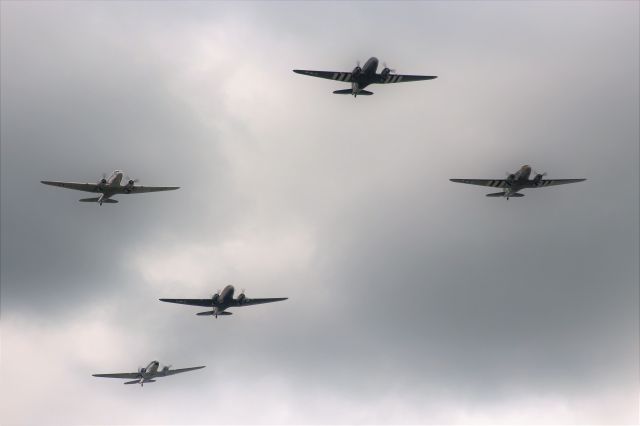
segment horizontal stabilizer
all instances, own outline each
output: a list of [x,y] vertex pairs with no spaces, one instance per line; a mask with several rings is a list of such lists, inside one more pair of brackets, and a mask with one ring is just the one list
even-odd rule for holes
[[358,95],[364,95],[366,96],[373,95],[373,92],[368,91],[364,90],[360,90],[358,93]]
[[[504,192],[500,192],[498,193],[494,193],[486,194],[487,197],[506,197],[505,193]],[[515,198],[520,197],[524,197],[524,194],[518,193],[513,193],[509,195],[508,198],[514,197]]]
[[[100,198],[98,197],[94,197],[96,198],[87,198],[81,199],[78,201],[83,202],[99,202]],[[113,199],[103,199],[102,202],[105,203],[118,203],[118,201]]]
[[341,90],[336,90],[332,92],[335,94],[342,94],[349,95],[353,94],[353,93],[352,89],[343,89]]
[[132,384],[139,384],[140,382],[140,380],[134,380],[132,381],[124,382],[125,385]]
[[[214,311],[207,311],[203,312],[200,312],[195,315],[202,316],[208,316],[215,315]],[[223,311],[224,312],[218,312],[217,316],[218,315],[221,316],[228,315],[232,315],[232,313]]]

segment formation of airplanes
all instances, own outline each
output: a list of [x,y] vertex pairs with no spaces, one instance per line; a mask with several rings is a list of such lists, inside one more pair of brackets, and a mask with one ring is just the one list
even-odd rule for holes
[[438,76],[412,75],[394,74],[394,71],[389,68],[385,65],[381,72],[377,74],[377,70],[379,62],[377,58],[371,57],[365,63],[363,67],[360,67],[359,62],[351,72],[322,71],[304,70],[295,69],[293,72],[304,75],[338,81],[351,84],[351,88],[333,91],[334,94],[344,94],[356,96],[360,95],[372,95],[374,93],[363,89],[372,84],[386,84],[436,79]]
[[135,372],[129,373],[117,373],[97,374],[93,374],[94,377],[125,379],[134,379],[123,383],[126,385],[131,384],[140,384],[141,388],[146,383],[151,383],[155,382],[157,378],[166,377],[173,375],[200,369],[205,368],[205,366],[201,366],[176,369],[171,370],[171,366],[166,366],[159,370],[160,362],[153,360],[146,366],[148,367],[140,368]]
[[[397,74],[385,65],[380,73],[377,72],[379,62],[377,58],[371,56],[361,68],[359,64],[350,72],[293,70],[295,73],[347,83],[352,86],[348,89],[334,91],[335,94],[364,95],[372,95],[373,93],[364,89],[373,84],[386,84],[437,79],[438,76]],[[176,190],[178,186],[146,186],[136,185],[137,180],[126,177],[121,170],[116,170],[107,178],[105,174],[97,183],[84,183],[57,181],[40,181],[44,184],[64,188],[99,194],[97,197],[83,198],[78,201],[110,204],[119,203],[112,196],[120,194],[135,194]],[[532,170],[530,166],[524,164],[520,169],[507,175],[506,179],[449,179],[453,182],[498,188],[502,191],[487,194],[488,197],[500,197],[508,199],[525,196],[519,192],[524,189],[539,188],[585,181],[587,179],[544,179],[546,173],[537,173],[531,178]],[[206,308],[206,311],[195,313],[199,316],[210,316],[215,317],[233,315],[226,309],[283,301],[288,297],[268,298],[246,298],[244,290],[234,299],[235,288],[229,285],[206,299],[177,299],[161,298],[159,301]],[[199,366],[176,369],[166,366],[161,369],[158,361],[152,361],[145,367],[131,373],[92,374],[96,377],[125,379],[124,384],[138,384],[142,387],[146,383],[153,383],[159,378],[205,368],[205,366]]]

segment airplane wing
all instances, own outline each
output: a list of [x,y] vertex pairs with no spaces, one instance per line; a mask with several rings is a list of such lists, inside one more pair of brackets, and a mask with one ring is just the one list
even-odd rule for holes
[[293,70],[293,72],[304,75],[321,78],[340,81],[345,82],[351,82],[352,73],[350,72],[321,71],[301,70]]
[[245,306],[261,304],[276,302],[281,301],[289,299],[285,297],[286,298],[269,298],[251,299],[247,298],[243,299],[241,303],[237,303],[237,300],[236,302],[236,306]]
[[586,179],[582,178],[580,179],[559,179],[541,180],[536,184],[531,181],[528,187],[533,188],[546,187],[573,183],[585,181]]
[[186,372],[195,370],[205,368],[205,366],[199,366],[197,367],[193,367],[178,369],[169,370],[165,372],[163,371],[161,375],[164,376],[168,376]]
[[194,306],[209,307],[213,307],[213,302],[211,298],[207,299],[171,299],[161,298],[160,301],[171,303],[181,304]]
[[133,186],[129,188],[128,193],[143,193],[156,192],[165,191],[176,190],[180,188],[181,187],[162,187],[142,186]]
[[86,183],[65,182],[55,181],[41,181],[42,184],[48,185],[71,189],[88,192],[98,192],[98,184]]
[[133,379],[140,378],[140,373],[136,372],[137,373],[125,373],[103,374],[94,374],[91,376],[96,377],[112,378],[125,379]]
[[437,76],[431,76],[411,75],[389,74],[384,77],[381,76],[380,84],[385,84],[405,82],[419,81],[424,80],[429,80],[437,78]]
[[499,188],[504,188],[509,186],[506,180],[502,179],[450,179],[452,182],[468,184],[483,186]]

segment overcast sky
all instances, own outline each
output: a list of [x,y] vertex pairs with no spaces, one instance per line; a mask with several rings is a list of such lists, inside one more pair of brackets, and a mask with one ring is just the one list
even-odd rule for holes
[[[639,2],[407,2],[275,3],[1,2],[1,305],[0,424],[380,423],[638,423],[639,367],[639,231],[640,11]],[[437,75],[432,81],[373,87],[370,98],[331,95],[346,84],[292,74],[293,68],[348,71],[373,55],[401,73]],[[178,185],[180,191],[120,197],[118,206],[76,202],[86,194],[40,185],[42,179],[93,182],[117,168],[149,185]],[[524,199],[486,199],[486,188],[450,183],[449,178],[501,178],[526,163],[553,178],[589,178],[585,183],[524,192]],[[159,303],[159,297],[204,298],[230,283],[250,297],[290,297],[286,302],[233,310],[234,316],[215,319],[194,316],[197,308]],[[160,380],[141,389],[116,380],[92,378],[91,373],[132,371],[154,359],[177,368],[205,364],[204,370]]]

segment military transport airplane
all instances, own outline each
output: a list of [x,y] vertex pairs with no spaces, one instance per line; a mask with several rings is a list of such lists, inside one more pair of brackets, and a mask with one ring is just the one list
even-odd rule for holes
[[224,311],[228,308],[254,305],[282,301],[289,298],[272,298],[250,299],[244,296],[244,289],[235,300],[233,297],[235,288],[231,285],[227,285],[222,291],[219,291],[210,298],[206,299],[167,299],[163,298],[158,300],[165,302],[212,308],[211,311],[200,312],[195,315],[206,316],[212,315],[216,318],[220,315],[232,315],[232,313]]
[[584,181],[587,179],[554,179],[548,180],[542,179],[547,173],[537,173],[533,179],[529,179],[532,169],[527,165],[523,165],[517,172],[508,174],[506,179],[449,179],[453,182],[484,186],[498,188],[503,188],[502,192],[486,194],[487,197],[503,197],[508,200],[511,197],[522,197],[525,195],[519,193],[520,190],[528,188],[538,188],[566,184]]
[[161,370],[158,369],[160,365],[158,361],[153,361],[143,368],[139,368],[137,372],[131,373],[98,374],[93,374],[94,377],[116,378],[123,379],[135,379],[130,381],[124,382],[124,384],[140,384],[142,387],[144,383],[152,383],[156,381],[155,378],[164,377],[195,370],[205,368],[205,366],[191,367],[171,370],[171,366],[166,366]]
[[351,83],[351,89],[337,90],[332,93],[337,94],[349,94],[355,97],[358,95],[372,95],[373,92],[362,90],[371,84],[385,84],[426,80],[434,79],[438,76],[407,75],[393,74],[394,71],[383,64],[384,68],[380,74],[376,73],[378,65],[378,58],[372,57],[366,61],[362,69],[359,64],[350,72],[319,71],[303,70],[293,70],[293,72],[300,74],[344,82]]
[[117,194],[130,194],[176,190],[180,187],[165,187],[135,186],[137,180],[126,178],[126,182],[123,186],[121,183],[123,179],[123,172],[119,170],[115,170],[108,179],[104,174],[101,180],[96,183],[83,183],[50,181],[41,181],[43,184],[76,190],[101,194],[99,197],[85,198],[78,200],[84,202],[96,202],[101,205],[104,203],[119,203],[111,197]]

